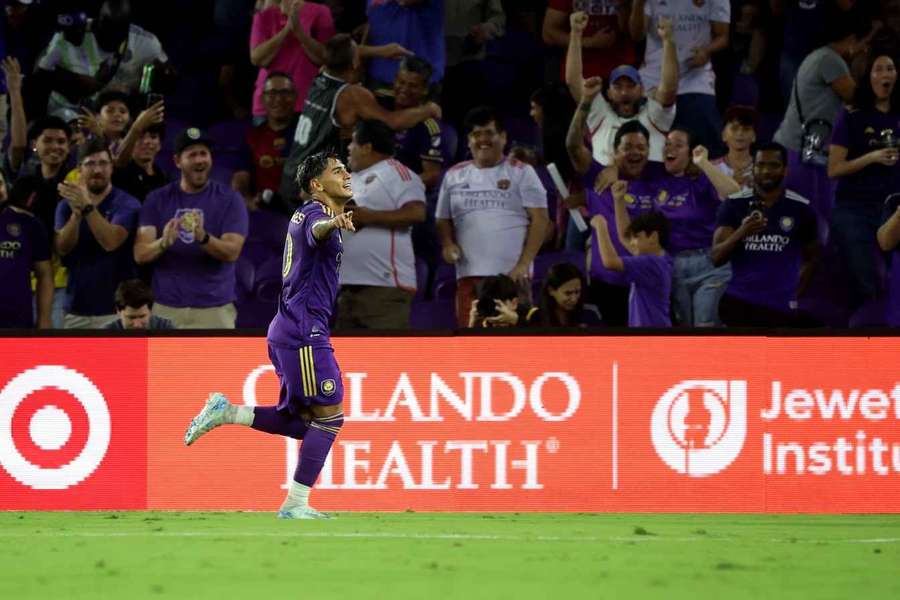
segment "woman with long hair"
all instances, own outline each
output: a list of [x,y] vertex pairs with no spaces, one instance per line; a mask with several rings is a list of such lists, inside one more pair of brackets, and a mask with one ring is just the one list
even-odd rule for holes
[[546,327],[581,327],[600,324],[595,314],[585,309],[584,304],[585,278],[583,274],[579,268],[570,263],[555,263],[549,270],[546,275],[541,289],[539,309],[532,320]]

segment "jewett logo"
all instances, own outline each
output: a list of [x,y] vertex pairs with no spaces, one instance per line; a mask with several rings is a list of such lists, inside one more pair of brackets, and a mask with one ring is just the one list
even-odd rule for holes
[[685,380],[668,389],[662,396],[653,411],[651,419],[651,436],[655,450],[665,463],[678,473],[694,477],[703,477],[715,474],[728,467],[740,453],[746,436],[747,424],[747,382],[742,380]]
[[[19,373],[0,392],[0,465],[17,481],[36,490],[62,490],[78,484],[93,473],[104,459],[110,442],[111,432],[110,413],[102,393],[90,379],[78,371],[59,365],[41,365]],[[13,421],[17,409],[31,394],[46,388],[55,388],[72,395],[82,406],[87,416],[88,430],[84,446],[74,459],[59,467],[42,467],[29,460],[17,445],[13,430]],[[64,448],[72,437],[72,422],[65,410],[48,403],[31,415],[29,426],[30,441],[43,451],[50,452]]]

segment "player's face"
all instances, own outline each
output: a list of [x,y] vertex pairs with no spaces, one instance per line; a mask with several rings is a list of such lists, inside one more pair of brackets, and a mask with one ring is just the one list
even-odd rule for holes
[[404,70],[399,70],[395,79],[393,88],[395,101],[395,109],[404,109],[419,106],[425,97],[428,91],[428,82],[425,77],[419,74]]
[[468,143],[475,163],[480,167],[487,167],[496,165],[502,159],[504,150],[507,140],[505,132],[500,132],[495,123],[492,121],[485,125],[476,125],[468,135]]
[[690,163],[690,149],[688,135],[683,131],[677,130],[669,133],[666,139],[664,151],[664,164],[668,173],[675,175],[681,175],[687,168]]
[[88,191],[94,194],[101,194],[110,184],[112,173],[112,161],[108,152],[97,152],[84,158],[80,165],[80,175],[81,181],[85,183]]
[[561,285],[556,289],[550,288],[549,292],[551,296],[560,308],[566,311],[570,311],[574,310],[578,303],[582,293],[582,289],[581,280],[576,278],[566,282]]
[[190,188],[197,190],[205,187],[208,181],[212,166],[212,157],[209,148],[202,144],[194,144],[183,149],[181,153],[177,154],[175,159],[177,167],[181,170],[183,178]]
[[737,151],[747,151],[756,140],[755,132],[752,126],[746,125],[736,121],[730,121],[723,130],[723,140],[730,149]]
[[64,130],[57,129],[46,129],[39,135],[35,141],[35,147],[39,160],[48,166],[57,167],[63,164],[68,155],[69,149],[69,140]]
[[282,121],[290,119],[294,111],[294,107],[296,100],[296,92],[290,79],[283,77],[274,77],[267,81],[263,93],[263,103],[267,118],[278,121]]
[[100,122],[103,129],[107,134],[120,135],[124,135],[130,119],[130,113],[128,108],[123,102],[117,101],[110,101],[101,108],[100,115]]
[[134,308],[127,306],[123,309],[119,311],[119,316],[124,329],[148,329],[151,315],[151,309],[146,305],[139,308]]
[[649,147],[647,139],[641,133],[629,133],[623,135],[616,150],[616,164],[624,176],[633,179],[639,177],[646,166],[649,159]]
[[352,198],[351,176],[349,172],[341,161],[334,159],[329,159],[328,166],[322,174],[312,181],[319,183],[321,193],[334,200],[341,200],[345,201]]
[[139,162],[147,162],[152,161],[159,152],[161,148],[161,142],[159,134],[154,132],[145,132],[140,139],[135,147],[133,154],[134,159]]
[[636,114],[639,102],[643,95],[643,88],[627,77],[619,77],[616,81],[612,82],[609,88],[608,94],[609,102],[618,115],[627,116]]
[[754,182],[757,188],[764,192],[770,192],[779,188],[783,181],[786,173],[786,167],[782,160],[779,152],[772,150],[763,150],[756,153],[753,170]]

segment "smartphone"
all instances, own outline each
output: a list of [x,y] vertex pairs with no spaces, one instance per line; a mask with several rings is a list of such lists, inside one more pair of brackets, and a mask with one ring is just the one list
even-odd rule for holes
[[164,95],[157,93],[147,93],[147,100],[146,107],[148,108],[157,103],[164,100]]

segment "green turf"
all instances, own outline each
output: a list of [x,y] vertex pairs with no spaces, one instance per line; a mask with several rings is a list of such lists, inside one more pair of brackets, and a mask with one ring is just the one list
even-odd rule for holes
[[607,514],[341,514],[333,521],[280,521],[264,513],[7,513],[0,513],[0,599],[148,598],[225,599],[489,598],[594,599],[810,598],[814,599],[900,598],[900,516],[611,515]]

